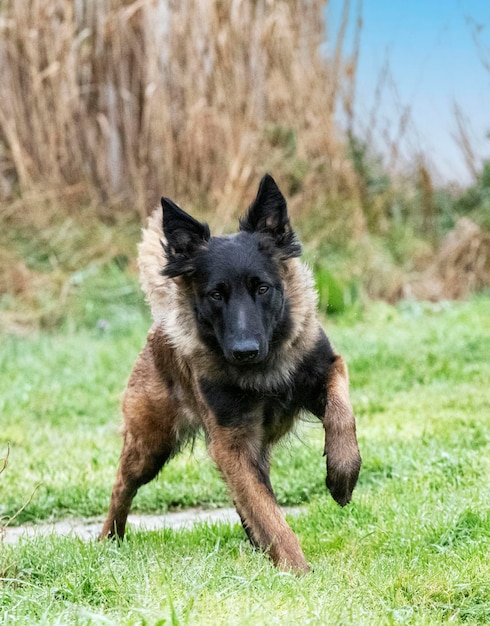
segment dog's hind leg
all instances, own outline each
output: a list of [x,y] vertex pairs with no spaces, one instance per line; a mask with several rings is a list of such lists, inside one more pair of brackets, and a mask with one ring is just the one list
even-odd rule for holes
[[349,398],[349,385],[347,368],[341,356],[337,354],[327,373],[326,396],[326,405],[325,414],[321,417],[325,431],[325,454],[327,458],[327,473],[326,484],[333,498],[342,506],[346,505],[350,500],[360,472],[361,460],[356,435],[355,419]]
[[148,346],[141,354],[132,373],[123,401],[124,427],[124,442],[107,518],[99,537],[114,537],[123,538],[127,519],[133,499],[139,487],[153,479],[168,459],[178,451],[178,445],[175,428],[176,418],[176,408],[168,387],[163,381],[154,365]]
[[140,487],[153,479],[158,473],[163,465],[172,454],[172,446],[162,446],[155,450],[147,449],[147,442],[142,439],[137,439],[130,433],[126,433],[124,437],[124,443],[115,483],[113,488],[108,515],[99,538],[118,536],[121,540],[124,536],[127,519],[133,499]]
[[215,424],[211,430],[209,450],[230,489],[243,525],[253,545],[267,552],[276,566],[282,569],[302,573],[309,571],[308,565],[295,535],[287,523],[274,495],[269,477],[268,467],[259,451],[261,443],[254,441],[255,433],[250,432],[254,429],[221,427]]

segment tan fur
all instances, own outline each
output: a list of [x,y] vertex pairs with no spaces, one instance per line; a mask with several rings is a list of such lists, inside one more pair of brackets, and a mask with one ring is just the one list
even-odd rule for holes
[[165,240],[162,227],[161,209],[156,209],[148,219],[147,228],[143,230],[143,237],[138,249],[138,263],[140,274],[140,281],[155,323],[169,339],[179,355],[190,359],[205,356],[207,352],[199,337],[194,325],[193,314],[187,299],[175,280],[162,276],[161,271],[165,263],[165,259],[162,244]]

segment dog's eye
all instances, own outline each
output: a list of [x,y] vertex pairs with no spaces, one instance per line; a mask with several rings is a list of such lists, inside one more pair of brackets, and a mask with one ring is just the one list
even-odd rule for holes
[[257,288],[257,294],[262,295],[263,295],[269,291],[269,286],[266,284],[260,284]]
[[221,301],[222,299],[222,295],[219,291],[215,290],[215,291],[210,292],[209,296],[214,300],[217,301]]

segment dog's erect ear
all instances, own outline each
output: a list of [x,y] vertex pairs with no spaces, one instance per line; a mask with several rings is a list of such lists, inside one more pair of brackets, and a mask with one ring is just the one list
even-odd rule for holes
[[205,245],[210,238],[210,231],[209,226],[196,220],[184,211],[168,198],[162,198],[161,202],[163,210],[163,230],[167,241],[162,243],[167,259],[167,264],[161,274],[174,278],[179,276],[192,274],[195,270],[194,259],[196,252]]
[[271,175],[267,174],[261,180],[256,198],[250,206],[246,215],[240,219],[240,230],[248,232],[255,232],[267,234],[273,238],[283,260],[301,255],[301,245],[291,227],[289,220],[286,201]]

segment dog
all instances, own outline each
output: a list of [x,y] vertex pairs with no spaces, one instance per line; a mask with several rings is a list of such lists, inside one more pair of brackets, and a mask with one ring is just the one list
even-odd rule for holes
[[156,477],[163,465],[200,431],[204,430],[208,450],[229,488],[243,526],[252,544],[266,552],[278,568],[298,573],[307,572],[309,568],[298,541],[277,503],[269,477],[271,452],[275,443],[292,429],[302,412],[310,412],[321,420],[325,431],[326,485],[341,507],[350,501],[361,467],[354,416],[349,399],[347,367],[339,354],[334,351],[317,318],[317,299],[312,272],[300,261],[301,245],[289,222],[286,200],[272,177],[267,174],[261,180],[256,198],[239,222],[239,232],[226,236],[211,236],[209,226],[196,220],[166,197],[161,200],[163,212],[158,209],[150,216],[139,247],[138,261],[142,286],[152,312],[153,322],[146,343],[135,364],[123,398],[123,447],[109,510],[100,537],[123,537],[131,503],[139,487]]

